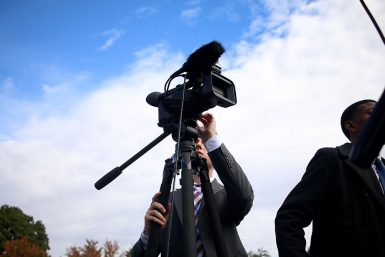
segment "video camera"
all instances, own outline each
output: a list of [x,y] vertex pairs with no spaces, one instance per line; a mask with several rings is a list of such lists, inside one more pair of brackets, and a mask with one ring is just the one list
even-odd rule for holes
[[[183,99],[183,121],[191,119],[196,120],[205,111],[218,105],[225,108],[235,105],[237,101],[234,83],[229,79],[221,75],[221,67],[216,64],[220,55],[224,52],[224,48],[218,42],[215,41],[203,46],[190,55],[186,63],[167,80],[164,93],[156,92],[150,93],[146,99],[147,103],[154,107],[158,107],[158,111],[159,121],[158,126],[163,127],[176,122],[179,118]],[[180,76],[185,77],[185,83],[177,85],[175,88],[168,90],[168,86],[174,78]],[[186,72],[183,76],[180,74]]]

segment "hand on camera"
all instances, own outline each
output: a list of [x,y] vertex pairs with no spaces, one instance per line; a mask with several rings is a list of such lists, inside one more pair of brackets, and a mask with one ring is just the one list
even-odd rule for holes
[[[203,142],[204,143],[212,137],[217,134],[216,127],[216,122],[214,116],[210,113],[206,113],[199,117],[198,120],[199,121],[198,123],[197,128],[199,135]],[[199,124],[200,121],[201,124]]]

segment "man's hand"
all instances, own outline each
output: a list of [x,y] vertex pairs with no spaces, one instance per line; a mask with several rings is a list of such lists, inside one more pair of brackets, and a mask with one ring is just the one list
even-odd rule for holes
[[[149,236],[150,234],[152,222],[154,222],[158,224],[163,228],[167,222],[168,212],[163,206],[163,205],[156,201],[161,193],[159,192],[152,197],[152,201],[150,206],[145,215],[144,235]],[[168,208],[169,210],[170,208],[170,203]]]
[[214,116],[210,113],[206,113],[197,119],[200,121],[202,125],[198,125],[200,124],[198,122],[197,128],[199,135],[203,142],[204,143],[212,137],[217,134],[216,127],[216,122]]

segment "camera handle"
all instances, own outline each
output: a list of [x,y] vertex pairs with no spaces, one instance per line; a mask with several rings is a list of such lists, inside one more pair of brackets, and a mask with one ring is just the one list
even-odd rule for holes
[[165,129],[163,133],[156,138],[146,146],[128,160],[120,166],[116,167],[110,171],[97,181],[94,185],[97,190],[99,190],[103,188],[115,179],[120,175],[122,174],[122,171],[134,162],[143,155],[169,135],[171,134],[172,130],[168,129]]

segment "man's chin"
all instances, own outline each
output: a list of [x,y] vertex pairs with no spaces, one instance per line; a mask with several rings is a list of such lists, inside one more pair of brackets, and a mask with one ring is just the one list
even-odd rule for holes
[[202,158],[205,158],[203,153],[201,152],[196,152],[197,155]]

